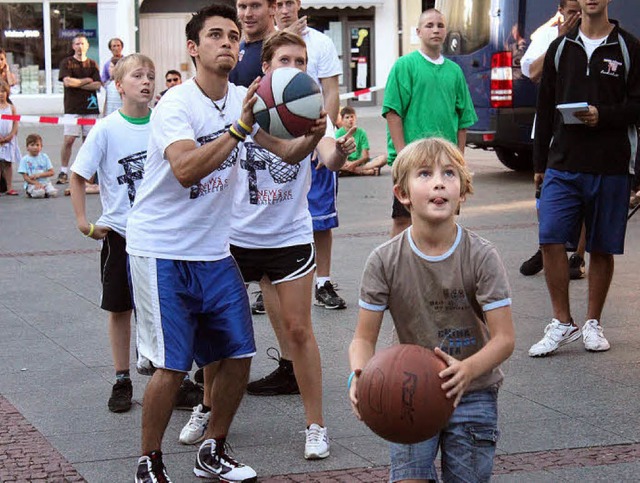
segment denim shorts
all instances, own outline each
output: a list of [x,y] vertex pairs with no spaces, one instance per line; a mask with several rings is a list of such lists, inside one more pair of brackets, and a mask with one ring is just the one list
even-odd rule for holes
[[565,244],[571,249],[575,249],[578,243],[583,220],[586,228],[586,251],[607,254],[622,254],[624,250],[624,242],[626,230],[631,179],[629,175],[598,175],[583,173],[576,173],[547,169],[542,187],[539,210],[539,244]]
[[490,480],[499,432],[497,428],[497,388],[489,388],[464,395],[446,427],[434,437],[426,441],[410,445],[391,443],[390,448],[391,469],[390,474],[390,482],[412,479],[431,480],[438,481],[435,463],[437,452],[441,450],[441,459],[442,477],[444,482],[466,482],[471,483],[486,482]]

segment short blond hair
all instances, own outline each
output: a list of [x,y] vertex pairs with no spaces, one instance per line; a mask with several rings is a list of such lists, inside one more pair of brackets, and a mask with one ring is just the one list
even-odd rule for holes
[[392,174],[394,183],[402,193],[409,195],[409,172],[425,167],[431,167],[438,163],[442,163],[444,159],[449,162],[456,168],[460,181],[460,195],[462,196],[473,193],[471,174],[468,169],[464,158],[458,147],[452,143],[442,138],[427,138],[414,141],[401,150],[394,162]]
[[121,58],[114,67],[112,77],[115,82],[121,82],[126,75],[133,70],[141,66],[147,66],[151,68],[155,71],[155,66],[152,60],[148,56],[138,53],[134,53]]

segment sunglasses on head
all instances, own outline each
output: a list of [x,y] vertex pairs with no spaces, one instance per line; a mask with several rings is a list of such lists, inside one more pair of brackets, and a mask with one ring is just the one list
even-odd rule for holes
[[166,81],[169,82],[177,82],[181,79],[177,78],[167,78]]

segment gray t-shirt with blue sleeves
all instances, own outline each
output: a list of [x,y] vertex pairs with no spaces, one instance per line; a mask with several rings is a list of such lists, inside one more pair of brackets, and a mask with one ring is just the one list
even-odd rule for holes
[[[460,361],[479,351],[489,341],[489,334],[483,313],[502,307],[511,305],[510,289],[505,268],[494,246],[488,241],[468,230],[458,226],[457,237],[452,247],[443,255],[436,257],[426,255],[419,250],[411,238],[411,229],[406,230],[398,236],[378,247],[371,253],[366,264],[361,285],[360,307],[374,311],[389,310],[393,318],[399,343],[417,344],[431,349],[438,346]],[[479,390],[499,384],[503,378],[502,370],[497,368],[471,382],[467,392]]]

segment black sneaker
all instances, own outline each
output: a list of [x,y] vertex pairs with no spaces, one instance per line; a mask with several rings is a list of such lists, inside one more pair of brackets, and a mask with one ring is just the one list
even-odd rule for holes
[[569,259],[569,275],[571,280],[576,280],[584,278],[585,274],[585,260],[578,254],[574,252]]
[[264,305],[263,297],[262,292],[257,292],[258,294],[255,301],[251,305],[251,310],[252,314],[265,314],[266,312]]
[[111,412],[118,413],[129,411],[132,405],[132,397],[133,391],[131,379],[123,379],[116,381],[112,388],[112,394],[108,401],[108,408]]
[[227,454],[227,446],[223,439],[218,441],[211,439],[203,441],[197,454],[194,470],[195,475],[202,478],[217,479],[221,482],[236,483],[234,482],[251,483],[257,481],[257,476],[255,471],[250,467],[240,463],[235,460]]
[[204,391],[202,387],[188,379],[184,379],[182,383],[175,400],[174,407],[176,409],[187,410],[191,411],[195,407],[202,403]]
[[318,306],[322,306],[328,309],[342,309],[346,308],[346,304],[345,300],[338,296],[333,285],[330,281],[326,281],[322,287],[318,288],[316,284],[315,293],[315,300],[314,304]]
[[57,178],[56,184],[67,184],[68,182],[68,176],[66,173],[62,172],[60,172]]
[[528,276],[535,275],[543,269],[543,257],[540,248],[533,256],[521,264],[520,273],[523,275]]
[[[248,394],[259,396],[271,396],[280,395],[299,394],[299,388],[293,370],[292,362],[281,358],[278,350],[272,347],[267,350],[268,357],[278,362],[278,367],[270,374],[258,380],[252,382],[247,385],[247,390]],[[278,355],[275,357],[269,353],[270,349]]]
[[138,461],[138,466],[135,479],[135,483],[172,483],[166,472],[166,470],[162,460],[162,451],[153,451],[150,456],[141,456]]

